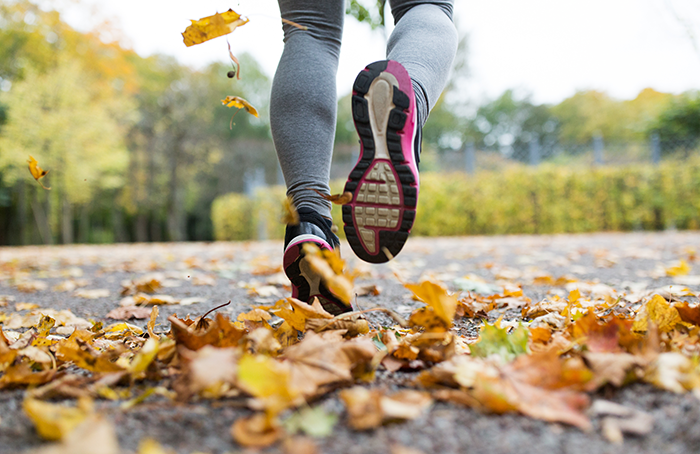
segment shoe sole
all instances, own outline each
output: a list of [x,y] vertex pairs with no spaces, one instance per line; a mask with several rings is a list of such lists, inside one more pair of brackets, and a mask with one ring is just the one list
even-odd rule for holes
[[318,298],[325,310],[333,315],[337,315],[353,310],[341,301],[322,283],[319,276],[312,272],[304,257],[303,243],[312,242],[322,249],[333,249],[330,245],[320,237],[308,233],[294,238],[285,249],[283,259],[283,266],[285,273],[292,283],[292,297],[310,304],[314,297]]
[[414,156],[414,141],[416,132],[415,101],[411,80],[404,67],[394,61],[380,61],[367,66],[357,77],[353,86],[352,109],[354,123],[361,142],[360,158],[351,172],[344,190],[353,194],[352,201],[342,207],[345,236],[355,253],[362,260],[372,263],[384,263],[398,254],[406,242],[415,219],[419,187],[418,174]]

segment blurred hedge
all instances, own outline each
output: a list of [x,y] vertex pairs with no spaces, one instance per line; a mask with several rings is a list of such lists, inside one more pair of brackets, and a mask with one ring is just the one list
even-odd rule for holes
[[[514,167],[498,172],[481,172],[471,176],[461,173],[446,174],[430,173],[422,174],[418,214],[412,233],[423,236],[446,236],[484,234],[520,234],[607,231],[679,229],[700,229],[700,158],[685,161],[666,161],[656,166],[649,164],[623,167],[573,168],[560,166]],[[258,192],[253,200],[237,194],[230,194],[217,199],[212,208],[215,237],[220,240],[241,240],[261,237],[282,239],[283,229],[279,223],[284,188],[274,187]],[[341,228],[340,207],[334,207],[334,221]],[[333,182],[334,193],[341,190],[344,182]]]

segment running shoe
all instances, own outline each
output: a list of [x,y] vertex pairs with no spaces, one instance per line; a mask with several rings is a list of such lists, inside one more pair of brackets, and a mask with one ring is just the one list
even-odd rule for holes
[[310,242],[316,244],[319,248],[332,250],[339,247],[339,239],[332,231],[332,221],[324,218],[314,211],[307,208],[298,208],[300,222],[296,225],[287,225],[285,239],[285,247],[283,259],[283,267],[292,284],[292,297],[311,304],[314,297],[318,298],[325,310],[334,315],[352,311],[351,307],[347,306],[328,289],[317,274],[313,272],[304,257],[303,244]]
[[343,222],[347,239],[354,252],[360,259],[372,263],[384,263],[398,254],[404,246],[415,219],[417,199],[419,190],[418,160],[421,143],[421,134],[416,112],[415,97],[411,80],[405,68],[397,62],[389,60],[372,63],[359,73],[353,85],[352,104],[353,121],[361,142],[360,158],[351,172],[344,190],[353,194],[352,201],[343,206]]

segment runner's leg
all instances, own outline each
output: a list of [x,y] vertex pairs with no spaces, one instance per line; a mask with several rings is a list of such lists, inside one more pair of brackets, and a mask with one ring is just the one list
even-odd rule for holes
[[287,23],[283,25],[285,47],[272,83],[270,111],[270,122],[273,139],[287,187],[287,191],[297,208],[309,208],[330,219],[330,204],[308,188],[329,194],[330,167],[335,133],[337,101],[336,88],[336,78],[345,10],[345,0],[278,0],[282,17],[309,28],[305,31]]

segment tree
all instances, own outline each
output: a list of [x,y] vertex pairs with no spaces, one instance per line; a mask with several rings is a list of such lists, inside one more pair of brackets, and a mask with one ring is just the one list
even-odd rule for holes
[[[78,61],[62,59],[55,68],[43,74],[27,67],[24,79],[14,84],[5,99],[8,110],[8,119],[0,134],[0,166],[6,183],[12,184],[17,181],[30,179],[26,162],[29,155],[34,156],[44,168],[50,169],[50,179],[54,198],[61,203],[61,229],[63,243],[73,242],[73,208],[87,205],[97,191],[114,190],[122,185],[121,175],[128,162],[128,154],[121,140],[122,134],[121,127],[111,111],[118,108],[106,102],[97,95],[98,87],[94,80]],[[45,233],[49,231],[47,226],[39,226]],[[50,239],[44,233],[44,241],[49,243]],[[35,212],[38,220],[43,216]]]
[[662,150],[667,150],[682,149],[689,150],[696,147],[700,141],[700,91],[690,91],[673,100],[662,113],[658,117],[649,129],[650,132],[658,134]]

